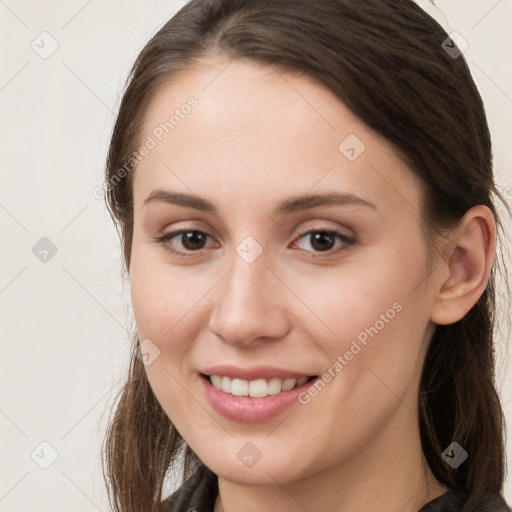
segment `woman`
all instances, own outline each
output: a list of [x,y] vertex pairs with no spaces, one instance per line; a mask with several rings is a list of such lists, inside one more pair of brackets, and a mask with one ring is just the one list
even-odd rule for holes
[[[115,511],[375,511],[510,511],[500,495],[504,478],[503,414],[494,383],[493,339],[495,252],[499,221],[493,200],[500,198],[493,181],[490,138],[482,102],[463,57],[445,51],[447,33],[410,0],[352,0],[191,0],[148,42],[135,63],[112,136],[106,176],[108,206],[121,231],[137,329],[129,375],[116,408],[105,445],[105,470]],[[170,497],[162,501],[164,479],[183,465],[183,485]]]

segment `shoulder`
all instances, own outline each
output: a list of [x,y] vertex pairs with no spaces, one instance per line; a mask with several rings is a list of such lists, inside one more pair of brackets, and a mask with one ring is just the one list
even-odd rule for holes
[[218,485],[217,476],[205,466],[201,466],[188,480],[161,504],[160,512],[213,512],[215,502],[218,490]]
[[462,493],[455,490],[450,490],[426,504],[417,512],[512,512],[500,494],[488,495],[472,502],[468,500],[467,496]]

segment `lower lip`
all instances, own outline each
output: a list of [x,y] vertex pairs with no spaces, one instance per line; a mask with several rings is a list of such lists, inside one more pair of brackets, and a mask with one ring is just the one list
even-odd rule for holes
[[240,397],[219,390],[212,385],[210,381],[200,376],[201,385],[210,403],[214,410],[227,419],[241,423],[257,423],[267,421],[281,414],[293,404],[297,402],[299,394],[303,392],[314,384],[316,379],[311,380],[302,385],[291,390],[281,392],[275,395],[271,395],[261,398],[256,398],[244,396]]

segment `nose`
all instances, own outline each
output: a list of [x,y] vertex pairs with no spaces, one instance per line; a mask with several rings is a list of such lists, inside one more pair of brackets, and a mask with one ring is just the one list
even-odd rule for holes
[[286,312],[286,287],[267,266],[266,260],[261,256],[252,263],[248,263],[236,255],[231,269],[226,276],[217,287],[217,292],[209,323],[211,331],[222,338],[225,342],[234,345],[246,346],[261,342],[283,338],[290,329],[290,319]]

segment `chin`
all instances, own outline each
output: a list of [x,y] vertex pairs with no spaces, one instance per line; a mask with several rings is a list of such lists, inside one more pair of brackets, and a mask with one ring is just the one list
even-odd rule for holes
[[[241,442],[237,440],[233,443],[237,448],[227,448],[224,453],[209,454],[204,457],[200,457],[204,464],[221,478],[243,485],[262,486],[271,485],[292,483],[305,477],[307,472],[307,462],[297,452],[284,453],[273,448],[271,456],[265,456],[265,449],[258,453],[256,444],[262,445],[257,440],[253,443],[249,441]],[[231,452],[232,456],[227,457],[225,452]]]

